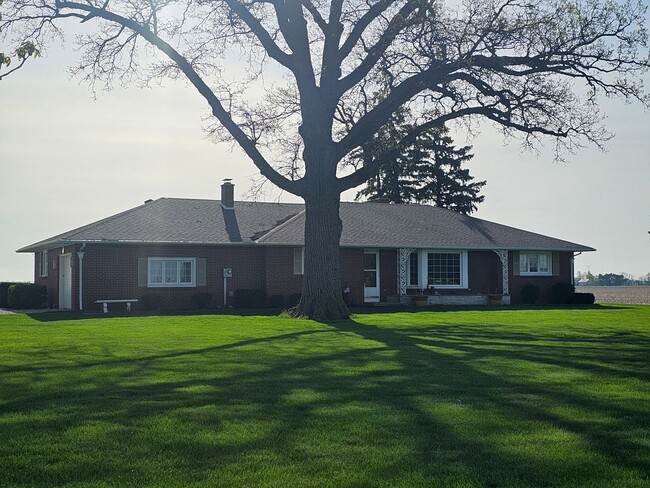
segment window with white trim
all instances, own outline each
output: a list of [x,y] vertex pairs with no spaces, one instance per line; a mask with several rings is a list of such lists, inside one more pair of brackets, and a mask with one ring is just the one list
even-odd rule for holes
[[196,258],[148,258],[148,287],[196,287]]
[[409,288],[425,289],[430,287],[443,289],[448,288],[468,288],[468,274],[467,251],[429,250],[418,250],[412,252],[409,257],[407,272],[407,282]]
[[304,275],[304,247],[293,248],[293,275]]
[[48,251],[44,250],[46,251],[41,251],[39,254],[39,276],[42,277],[47,277],[48,275]]
[[551,253],[545,252],[520,252],[519,257],[519,266],[521,275],[551,275],[552,258]]
[[457,252],[429,252],[427,255],[427,286],[451,286],[456,287],[461,286],[462,282],[461,277],[462,270],[461,265],[461,253]]

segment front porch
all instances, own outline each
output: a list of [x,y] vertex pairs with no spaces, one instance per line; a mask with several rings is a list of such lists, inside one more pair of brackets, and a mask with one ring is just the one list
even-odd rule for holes
[[436,294],[432,295],[414,294],[407,294],[405,295],[392,295],[388,296],[386,302],[373,303],[376,306],[432,306],[438,305],[455,306],[471,306],[494,305],[510,305],[510,296],[490,294]]
[[[427,285],[423,288],[413,288],[412,270],[408,266],[414,267],[410,256],[418,249],[400,248],[398,252],[398,294],[396,300],[403,305],[425,306],[430,305],[455,305],[462,306],[485,305],[491,304],[496,305],[510,305],[511,301],[509,291],[509,272],[508,251],[500,249],[491,250],[499,257],[501,280],[501,289],[480,290],[472,289],[472,284],[469,277],[474,275],[480,270],[469,270],[469,259],[459,260],[465,268],[460,270],[460,274],[464,275],[465,282],[463,287],[430,285],[431,281],[419,282],[419,286]],[[429,280],[423,272],[423,279]],[[490,273],[487,269],[483,273]]]

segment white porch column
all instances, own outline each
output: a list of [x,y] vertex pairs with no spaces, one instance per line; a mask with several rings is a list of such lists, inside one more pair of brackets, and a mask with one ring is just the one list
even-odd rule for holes
[[398,271],[399,281],[398,286],[399,290],[398,291],[400,296],[406,295],[407,284],[407,277],[409,258],[410,254],[416,249],[404,248],[399,248],[399,261],[398,265],[399,267]]
[[502,288],[503,292],[502,304],[510,304],[509,284],[508,257],[508,250],[493,250],[499,257],[502,264],[502,281],[503,279]]

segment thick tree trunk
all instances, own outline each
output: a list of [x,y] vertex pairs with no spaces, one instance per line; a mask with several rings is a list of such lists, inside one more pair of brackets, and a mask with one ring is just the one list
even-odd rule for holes
[[301,90],[301,105],[303,109],[303,123],[299,130],[304,142],[303,158],[305,165],[305,189],[303,196],[305,203],[305,238],[303,287],[301,299],[292,314],[297,317],[307,317],[318,320],[334,320],[347,318],[349,313],[342,294],[340,267],[340,239],[342,231],[342,222],[339,215],[340,203],[340,191],[336,174],[336,170],[339,159],[332,140],[332,123],[335,107],[323,102],[318,92],[312,92],[308,83],[306,89]]
[[319,320],[334,320],[347,318],[350,314],[343,299],[340,270],[340,239],[342,228],[342,223],[339,214],[340,200],[339,193],[335,194],[328,198],[306,199],[305,204],[306,213],[305,236],[305,253],[303,290],[300,302],[293,312],[295,317],[307,317]]

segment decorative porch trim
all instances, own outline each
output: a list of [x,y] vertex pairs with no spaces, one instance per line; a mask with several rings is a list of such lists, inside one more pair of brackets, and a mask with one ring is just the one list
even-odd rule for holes
[[493,250],[499,257],[502,264],[502,280],[503,278],[502,291],[503,295],[509,297],[509,284],[508,261],[508,250]]
[[399,268],[398,272],[399,280],[398,286],[399,290],[399,295],[406,295],[407,283],[407,275],[409,258],[410,254],[416,249],[408,248],[399,248]]

